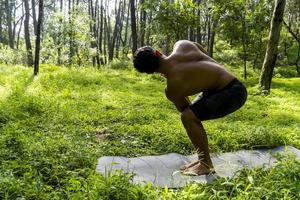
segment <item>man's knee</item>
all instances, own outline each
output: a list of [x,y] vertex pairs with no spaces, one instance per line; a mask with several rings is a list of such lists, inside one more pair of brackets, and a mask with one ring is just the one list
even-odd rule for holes
[[182,122],[185,122],[193,120],[197,120],[197,121],[199,120],[195,115],[192,110],[188,107],[189,108],[186,108],[183,112],[182,110],[181,117]]

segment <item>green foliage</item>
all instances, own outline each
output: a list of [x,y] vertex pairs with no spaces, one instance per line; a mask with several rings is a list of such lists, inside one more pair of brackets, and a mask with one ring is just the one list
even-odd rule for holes
[[12,49],[5,45],[1,44],[0,45],[0,63],[7,64],[14,64],[18,63],[21,64],[25,64],[26,62],[26,52],[21,50],[16,50]]
[[[150,185],[141,186],[132,184],[132,175],[121,172],[109,173],[105,177],[95,172],[95,166],[98,158],[105,155],[137,156],[169,153],[174,152],[189,154],[195,152],[181,124],[179,115],[172,104],[164,96],[165,79],[158,75],[148,75],[139,74],[127,67],[117,70],[109,68],[96,69],[87,67],[81,69],[42,65],[39,77],[32,78],[32,69],[19,66],[0,66],[0,199],[15,199],[19,198],[32,199],[210,199],[244,199],[267,198],[271,199],[286,198],[299,198],[299,162],[289,157],[282,157],[280,162],[272,169],[245,170],[232,179],[219,179],[211,185],[191,184],[177,191],[166,188],[154,188]],[[282,79],[275,78],[270,96],[261,96],[256,93],[257,74],[253,73],[245,83],[248,89],[249,97],[245,106],[240,110],[222,119],[205,122],[204,125],[207,130],[211,152],[223,152],[245,149],[266,148],[287,144],[300,148],[300,115],[299,78]],[[240,68],[232,66],[231,70],[237,75],[241,74]],[[122,68],[119,62],[116,68]]]
[[143,5],[143,8],[149,12],[150,11],[152,12],[154,20],[149,29],[153,32],[152,37],[158,45],[164,45],[164,40],[168,39],[174,42],[175,41],[184,38],[189,27],[194,28],[201,25],[197,22],[199,22],[199,17],[194,14],[199,5],[194,2],[190,0],[182,1],[177,0],[173,3],[169,3],[169,0],[158,0],[154,1],[146,0]]
[[[43,47],[41,53],[41,61],[44,63],[57,63],[59,58],[61,63],[76,65],[90,64],[89,58],[92,54],[92,51],[90,49],[91,42],[93,39],[90,33],[90,28],[89,24],[90,20],[88,13],[85,12],[87,9],[85,4],[82,3],[77,6],[74,6],[74,12],[71,12],[71,20],[64,17],[63,13],[58,11],[53,13],[51,18],[47,21],[45,29],[47,30],[44,37],[43,42]],[[70,37],[72,37],[72,48],[76,54],[72,56],[71,62],[69,62],[70,46]],[[58,56],[58,48],[62,49],[61,50],[61,54]]]
[[219,21],[219,25],[216,29],[220,39],[230,42],[233,48],[239,52],[239,58],[243,59],[245,55],[247,60],[253,60],[254,67],[261,66],[265,54],[265,50],[267,42],[268,30],[271,18],[272,6],[269,0],[250,1],[244,0],[235,0],[233,1],[226,1],[226,3],[223,1],[216,1],[213,8],[213,14],[215,19]]

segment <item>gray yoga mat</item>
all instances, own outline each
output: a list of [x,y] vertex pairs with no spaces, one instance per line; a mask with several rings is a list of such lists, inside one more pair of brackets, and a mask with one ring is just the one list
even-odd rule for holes
[[250,168],[257,167],[270,167],[277,161],[272,155],[278,152],[288,152],[293,153],[296,157],[300,159],[300,150],[290,146],[282,146],[270,150],[266,149],[260,150],[244,150],[233,152],[217,154],[212,152],[211,156],[216,172],[215,174],[196,176],[186,176],[181,174],[179,170],[180,166],[193,161],[197,160],[197,155],[186,156],[175,153],[170,153],[165,155],[155,156],[147,156],[130,158],[118,156],[105,156],[98,159],[96,170],[104,175],[109,174],[107,173],[118,169],[122,169],[126,172],[134,173],[135,175],[133,181],[135,183],[143,183],[141,184],[152,182],[154,186],[177,188],[181,187],[190,182],[210,183],[217,177],[233,177],[236,172],[246,167]]

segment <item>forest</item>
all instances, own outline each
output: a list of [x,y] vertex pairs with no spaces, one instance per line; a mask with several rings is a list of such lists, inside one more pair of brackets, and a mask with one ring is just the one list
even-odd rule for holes
[[[19,64],[33,66],[36,52],[36,37],[39,28],[42,45],[40,59],[42,63],[69,66],[83,66],[90,65],[97,67],[116,61],[130,60],[133,52],[139,47],[147,45],[154,46],[161,49],[167,56],[171,51],[172,46],[176,41],[185,39],[197,42],[205,46],[210,56],[219,58],[224,62],[237,62],[242,60],[242,67],[244,67],[244,77],[247,78],[247,69],[261,69],[265,54],[274,4],[273,0],[200,1],[185,0],[179,1],[155,0],[151,1],[93,0],[84,1],[76,0],[62,1],[48,0],[39,2],[34,0],[30,1],[23,1],[1,0],[0,9],[0,26],[1,62],[8,64]],[[283,19],[283,29],[280,37],[278,55],[279,61],[278,65],[293,65],[299,76],[300,47],[299,24],[299,2],[295,0],[287,0],[285,7],[285,11]]]
[[300,0],[0,0],[0,199],[300,199],[300,161],[290,155],[278,156],[278,164],[271,168],[244,169],[232,179],[220,178],[210,184],[189,184],[177,190],[133,183],[134,175],[120,171],[104,176],[94,170],[100,156],[129,156],[158,155],[175,152],[187,155],[195,152],[185,132],[175,108],[164,96],[165,79],[158,74],[142,75],[133,69],[132,58],[137,49],[144,46],[152,46],[168,56],[172,53],[174,44],[180,40],[188,40],[200,44],[211,58],[220,63],[246,85],[248,93],[248,100],[242,109],[222,119],[203,123],[206,128],[211,152],[222,153],[244,149],[248,150],[289,145],[299,149],[300,145]]

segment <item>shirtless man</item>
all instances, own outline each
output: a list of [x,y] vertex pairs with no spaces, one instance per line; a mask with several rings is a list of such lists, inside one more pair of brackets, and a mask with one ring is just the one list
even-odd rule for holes
[[[197,151],[198,155],[198,160],[192,163],[185,165],[180,168],[183,174],[193,175],[192,174],[200,175],[214,172],[213,164],[210,157],[209,152],[207,136],[201,121],[219,118],[224,116],[237,110],[245,103],[247,96],[247,92],[243,84],[239,81],[220,64],[208,56],[206,51],[200,44],[185,40],[180,40],[174,45],[173,52],[168,56],[164,55],[158,51],[148,46],[140,48],[135,52],[134,59],[134,66],[139,72],[151,74],[154,73],[160,73],[167,78],[167,86],[165,90],[165,94],[168,99],[175,104],[178,111],[181,112],[181,119],[189,137]],[[189,96],[201,93],[191,104]]]

